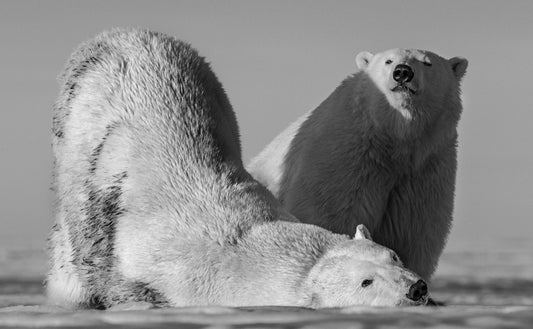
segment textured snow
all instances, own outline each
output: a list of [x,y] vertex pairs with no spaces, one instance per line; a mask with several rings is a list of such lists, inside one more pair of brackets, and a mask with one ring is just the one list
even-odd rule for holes
[[29,327],[86,327],[101,328],[142,326],[153,328],[358,328],[530,328],[533,322],[533,241],[522,239],[512,243],[491,241],[489,245],[451,245],[441,259],[439,270],[431,285],[432,296],[437,300],[445,302],[447,306],[437,307],[383,308],[353,307],[342,309],[312,310],[297,308],[264,307],[260,308],[238,308],[213,307],[150,309],[144,304],[125,305],[108,311],[84,310],[69,310],[46,305],[43,293],[43,281],[47,266],[45,252],[38,250],[0,250],[0,326]]

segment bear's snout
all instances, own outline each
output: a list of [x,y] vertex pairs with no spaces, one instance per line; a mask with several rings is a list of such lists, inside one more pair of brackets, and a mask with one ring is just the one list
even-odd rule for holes
[[426,296],[428,292],[427,284],[422,280],[418,280],[416,283],[411,286],[407,295],[406,295],[410,300],[417,301]]
[[403,84],[409,82],[413,79],[414,75],[414,71],[413,70],[409,65],[403,64],[399,64],[394,68],[393,73],[393,79],[397,82],[401,84]]

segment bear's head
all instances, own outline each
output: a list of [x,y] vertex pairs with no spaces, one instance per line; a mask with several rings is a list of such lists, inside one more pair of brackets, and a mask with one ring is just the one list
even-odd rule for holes
[[449,120],[452,125],[458,121],[462,110],[460,98],[460,82],[466,71],[469,62],[465,58],[456,57],[445,59],[434,53],[428,51],[412,49],[392,49],[374,55],[366,51],[360,53],[355,57],[358,68],[367,74],[385,97],[392,108],[398,111],[407,123],[416,123],[416,125],[426,127],[430,126],[444,114],[450,118]]
[[395,252],[373,242],[368,231],[364,225],[358,225],[354,238],[340,244],[325,252],[312,269],[307,279],[305,288],[310,295],[312,307],[318,308],[331,307],[340,307],[356,305],[385,306],[396,306],[425,305],[428,300],[428,292],[426,283],[417,275],[405,268]]

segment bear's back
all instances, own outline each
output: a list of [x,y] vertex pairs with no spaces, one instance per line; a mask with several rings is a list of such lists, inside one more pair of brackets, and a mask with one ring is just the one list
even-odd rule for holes
[[[102,34],[81,46],[71,57],[60,80],[61,91],[54,109],[53,129],[54,187],[57,197],[56,225],[51,237],[53,265],[49,281],[49,290],[56,300],[63,299],[61,290],[78,291],[72,302],[106,304],[106,298],[137,298],[123,295],[132,291],[123,277],[125,268],[118,269],[119,264],[137,264],[137,268],[126,268],[130,273],[147,270],[147,259],[127,259],[132,255],[156,254],[158,249],[165,250],[166,237],[187,247],[186,239],[217,242],[236,239],[249,225],[247,217],[259,219],[274,217],[259,202],[268,204],[264,196],[251,193],[248,198],[237,198],[233,195],[244,188],[259,189],[242,168],[239,134],[234,112],[220,83],[203,58],[187,44],[159,33],[130,29],[117,29]],[[73,283],[61,289],[65,277],[71,277]]]

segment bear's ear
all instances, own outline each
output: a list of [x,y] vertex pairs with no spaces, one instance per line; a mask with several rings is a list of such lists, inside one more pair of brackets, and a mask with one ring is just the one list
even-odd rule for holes
[[461,80],[464,75],[465,75],[467,67],[468,67],[468,62],[465,58],[459,57],[454,57],[448,60],[455,75],[458,80]]
[[364,239],[372,241],[372,238],[369,231],[368,230],[365,225],[361,224],[359,224],[356,229],[356,234],[355,232],[354,240],[359,240]]
[[368,67],[368,66],[374,55],[372,53],[365,51],[364,51],[357,54],[356,59],[356,63],[358,68],[362,70]]

